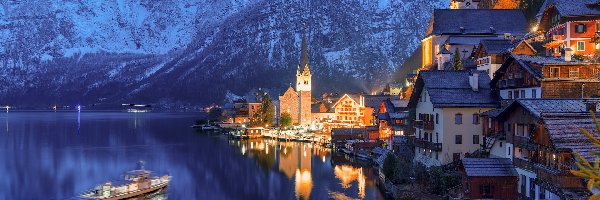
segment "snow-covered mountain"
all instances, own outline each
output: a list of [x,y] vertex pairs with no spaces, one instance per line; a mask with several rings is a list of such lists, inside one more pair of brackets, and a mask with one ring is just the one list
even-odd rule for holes
[[315,94],[331,90],[370,91],[388,81],[392,73],[414,49],[422,37],[433,9],[448,6],[448,0],[433,1],[427,0],[335,0],[325,1],[289,0],[184,0],[160,1],[138,0],[94,1],[44,1],[26,2],[9,0],[0,3],[0,92],[0,104],[38,105],[113,102],[173,103],[199,105],[218,102],[224,98],[227,91],[240,95],[252,88],[261,87],[283,89],[293,82],[299,58],[300,34],[305,30],[309,43],[310,64],[313,74]]

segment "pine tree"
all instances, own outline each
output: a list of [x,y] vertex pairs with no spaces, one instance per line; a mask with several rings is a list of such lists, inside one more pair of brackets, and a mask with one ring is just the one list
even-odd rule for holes
[[265,126],[270,126],[274,124],[275,107],[274,106],[272,102],[268,93],[265,93],[262,99],[262,106],[260,110],[259,111],[262,124],[260,125]]
[[460,54],[459,50],[457,47],[455,50],[453,61],[453,70],[463,70],[462,60]]
[[[587,179],[587,189],[595,193],[588,199],[593,200],[600,199],[600,192],[596,191],[596,189],[600,188],[600,152],[592,151],[596,156],[595,160],[591,161],[587,160],[577,152],[573,152],[578,162],[576,162],[577,170],[570,170],[573,175],[581,177]],[[596,148],[600,148],[600,141],[593,135],[594,133],[584,129],[580,127],[580,130],[593,144]],[[600,124],[593,111],[590,111],[598,132],[596,133],[600,134]]]

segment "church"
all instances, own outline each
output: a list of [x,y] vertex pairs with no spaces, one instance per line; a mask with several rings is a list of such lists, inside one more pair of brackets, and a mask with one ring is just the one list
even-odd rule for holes
[[291,85],[282,96],[279,96],[280,105],[280,109],[279,111],[280,115],[284,113],[290,113],[293,125],[310,125],[312,121],[311,105],[312,101],[311,86],[312,82],[310,68],[308,62],[308,49],[305,35],[303,32],[302,37],[301,50],[300,63],[297,68],[295,90]]

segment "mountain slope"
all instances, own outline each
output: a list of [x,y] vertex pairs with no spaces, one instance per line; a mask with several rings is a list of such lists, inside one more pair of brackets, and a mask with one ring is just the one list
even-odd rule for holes
[[119,103],[127,101],[150,103],[171,103],[201,105],[221,101],[228,90],[242,95],[251,88],[261,87],[282,89],[295,80],[295,72],[299,59],[300,33],[306,31],[309,42],[310,65],[314,75],[314,95],[324,91],[360,91],[369,92],[391,79],[393,73],[418,45],[434,7],[446,7],[447,1],[409,0],[372,1],[336,0],[322,2],[274,0],[250,1],[206,1],[117,2],[110,4],[94,2],[66,2],[37,5],[11,2],[4,2],[0,11],[0,35],[2,43],[0,69],[0,84],[8,86],[0,89],[0,104],[36,104],[40,105],[81,103],[86,104],[105,102]]

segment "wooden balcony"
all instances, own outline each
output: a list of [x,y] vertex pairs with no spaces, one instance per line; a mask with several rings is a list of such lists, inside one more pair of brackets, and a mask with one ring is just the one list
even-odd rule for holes
[[490,137],[495,138],[499,140],[506,140],[506,135],[503,130],[500,130],[488,129],[484,136],[486,137]]
[[414,143],[416,147],[427,149],[430,149],[434,151],[441,151],[442,149],[442,143],[436,143],[430,142],[424,139],[420,138],[415,138]]
[[417,128],[418,128],[422,129],[423,127],[423,121],[421,120],[415,120],[413,124],[414,127]]
[[516,167],[530,171],[534,171],[535,170],[534,163],[527,160],[522,159],[518,158],[514,157],[516,158],[513,158],[513,163],[515,166]]
[[551,183],[561,188],[585,188],[585,182],[583,178],[577,177],[573,175],[568,171],[563,170],[551,169],[548,167],[540,164],[536,164],[535,166],[537,174],[537,178],[544,180],[546,182]]
[[530,141],[529,143],[530,138],[529,137],[515,136],[511,138],[513,139],[512,143],[513,143],[515,147],[520,147],[524,148],[532,146],[531,145]]
[[434,130],[434,124],[436,124],[432,121],[423,121],[423,129],[426,130]]

